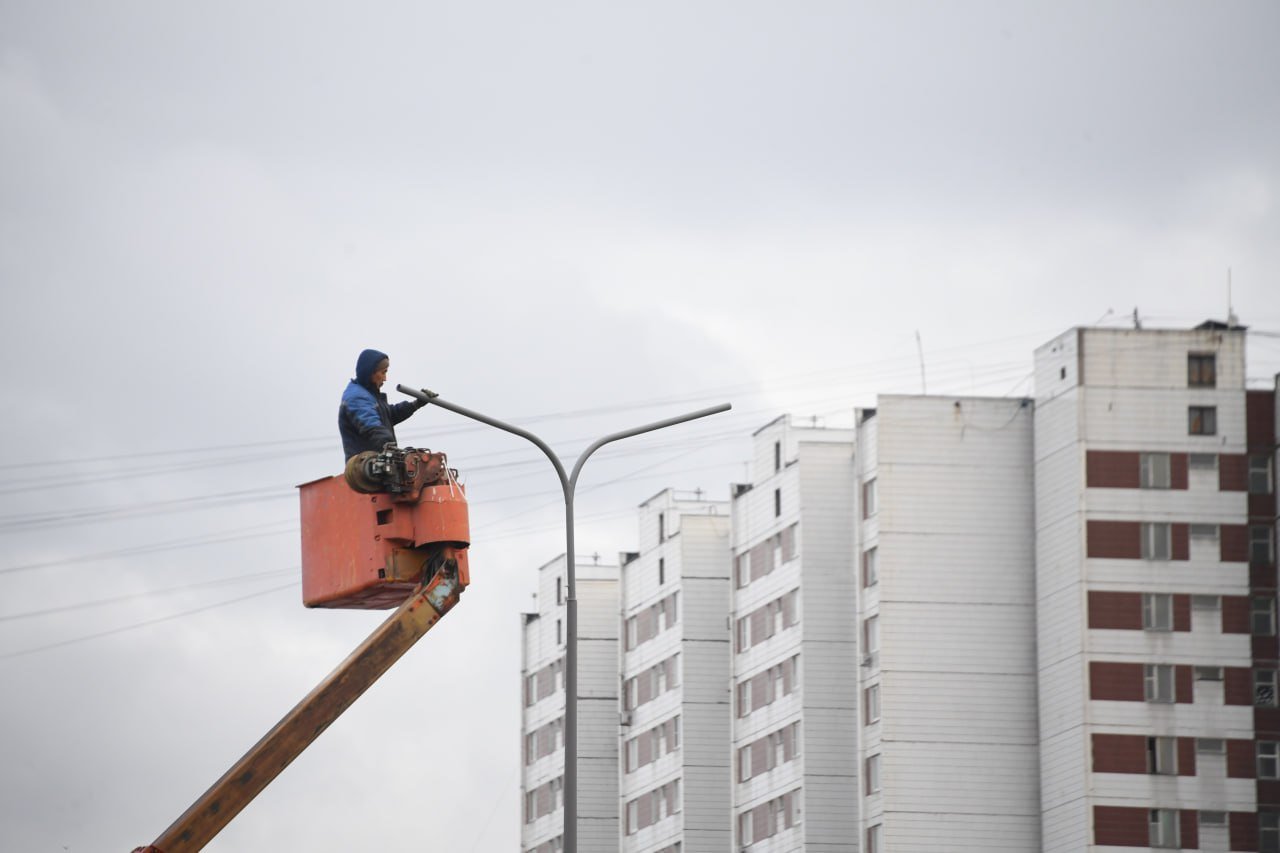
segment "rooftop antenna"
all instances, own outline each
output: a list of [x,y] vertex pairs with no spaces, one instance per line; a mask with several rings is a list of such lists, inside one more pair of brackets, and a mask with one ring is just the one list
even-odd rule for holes
[[1141,330],[1142,328],[1141,321],[1139,315],[1137,306],[1135,306],[1132,313],[1132,318],[1135,331],[1136,330]]
[[1228,303],[1228,310],[1227,321],[1228,327],[1233,328],[1238,325],[1238,319],[1233,309],[1232,292],[1232,268],[1228,267],[1227,287]]
[[921,376],[922,388],[922,394],[927,395],[927,388],[925,368],[925,364],[923,354],[921,336],[918,329],[915,332]]

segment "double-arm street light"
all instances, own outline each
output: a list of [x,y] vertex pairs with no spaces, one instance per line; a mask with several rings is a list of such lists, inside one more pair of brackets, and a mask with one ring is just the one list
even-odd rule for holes
[[566,705],[564,735],[565,750],[563,850],[567,853],[577,853],[577,612],[574,537],[574,494],[578,478],[587,459],[599,448],[612,442],[730,410],[732,405],[726,403],[610,434],[595,441],[580,455],[568,476],[560,459],[543,440],[526,430],[455,404],[421,390],[398,385],[396,389],[407,395],[524,438],[536,445],[550,460],[560,480],[564,497],[566,526],[567,607],[566,660],[565,675]]

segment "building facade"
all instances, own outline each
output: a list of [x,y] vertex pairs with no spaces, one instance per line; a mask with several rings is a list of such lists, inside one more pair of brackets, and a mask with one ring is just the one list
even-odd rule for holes
[[1116,851],[1125,849],[1280,850],[1277,746],[1273,460],[1275,393],[1245,391],[1245,331],[1210,322],[1193,330],[1074,329],[1036,350],[1035,448],[1038,655],[1042,810],[1045,851]]
[[880,396],[875,409],[857,413],[857,480],[855,521],[858,574],[859,665],[855,671],[861,699],[858,719],[860,828],[865,851],[1032,851],[1040,849],[1038,733],[1037,729],[1032,454],[1033,407],[1030,400]]
[[853,518],[855,484],[853,430],[796,426],[784,415],[754,433],[751,483],[732,486],[733,545],[734,563],[732,610],[734,642],[732,677],[734,688],[732,811],[736,850],[851,852],[858,848],[856,628]]
[[[521,849],[527,853],[556,853],[563,849],[563,807],[565,682],[566,563],[563,555],[538,568],[537,610],[523,615],[522,708],[521,750],[523,795]],[[579,562],[575,568],[579,640],[578,663],[578,838],[581,851],[618,851],[617,679],[619,576],[618,567]]]
[[680,497],[666,489],[643,504],[639,511],[639,552],[623,556],[621,571],[620,741],[618,750],[621,846],[624,853],[680,853],[729,849],[732,833],[728,821],[730,760],[727,745],[731,733],[729,608],[730,604],[730,523],[727,502]]

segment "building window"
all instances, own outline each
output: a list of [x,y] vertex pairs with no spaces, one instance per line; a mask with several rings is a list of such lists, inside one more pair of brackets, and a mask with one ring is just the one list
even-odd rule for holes
[[658,540],[660,543],[665,541],[666,537],[665,522],[665,513],[658,513]]
[[870,795],[881,791],[881,778],[880,773],[881,757],[878,753],[868,757],[865,762],[865,794]]
[[1280,779],[1280,743],[1273,741],[1256,741],[1257,767],[1257,778],[1269,780]]
[[862,488],[863,508],[862,514],[863,518],[868,518],[876,514],[878,510],[877,478],[873,477],[868,480],[864,483]]
[[873,825],[868,828],[867,832],[866,853],[882,853],[881,838],[881,825]]
[[1203,453],[1190,453],[1188,459],[1188,467],[1192,470],[1217,470],[1218,464],[1218,459],[1217,454]]
[[878,616],[870,616],[863,621],[863,664],[867,666],[874,666],[878,659],[879,636]]
[[1190,604],[1193,611],[1219,611],[1221,608],[1221,601],[1219,596],[1213,595],[1192,595]]
[[1192,406],[1188,408],[1189,422],[1189,435],[1216,435],[1216,407],[1210,406]]
[[1152,809],[1150,813],[1149,824],[1150,828],[1149,839],[1150,846],[1156,848],[1179,848],[1178,828],[1178,811],[1171,809]]
[[664,558],[659,558],[658,563],[658,582],[660,586],[665,583],[665,562]]
[[563,603],[563,579],[560,577],[556,577],[556,602],[558,606]]
[[1259,829],[1259,850],[1263,853],[1275,853],[1280,850],[1280,813],[1274,812],[1260,812],[1258,813]]
[[1142,558],[1150,560],[1171,560],[1171,527],[1169,523],[1159,522],[1161,523],[1142,523],[1141,528],[1142,544]]
[[1249,555],[1251,563],[1260,564],[1270,563],[1273,559],[1272,536],[1271,528],[1266,525],[1250,525],[1249,530]]
[[1201,828],[1227,828],[1228,824],[1228,819],[1227,812],[1223,811],[1216,811],[1202,810],[1198,812],[1198,822]]
[[863,557],[863,570],[864,586],[869,587],[875,585],[878,581],[878,550],[875,546],[864,552]]
[[1145,701],[1156,703],[1173,703],[1175,699],[1174,690],[1174,665],[1162,664],[1146,664],[1144,668],[1144,693]]
[[562,627],[562,621],[558,619],[556,621],[556,642],[558,645],[563,644]]
[[774,460],[775,472],[781,470],[782,464],[781,442],[774,442]]
[[774,507],[775,517],[780,517],[781,515],[782,504],[781,489],[774,489]]
[[1150,489],[1167,489],[1171,487],[1170,466],[1170,455],[1166,453],[1142,453],[1140,457],[1140,487]]
[[1188,387],[1216,387],[1216,355],[1211,353],[1189,353],[1188,358]]
[[1154,631],[1173,631],[1173,596],[1169,594],[1143,594],[1143,626],[1145,630]]
[[1251,598],[1251,634],[1258,636],[1275,636],[1275,598],[1262,596]]
[[1193,670],[1193,677],[1195,681],[1203,681],[1222,682],[1224,679],[1222,667],[1216,666],[1195,666]]
[[1226,740],[1219,738],[1196,738],[1196,750],[1198,754],[1215,755],[1226,755]]
[[1163,775],[1177,775],[1177,742],[1175,738],[1169,737],[1147,737],[1148,773]]
[[1248,458],[1248,492],[1255,494],[1268,494],[1272,492],[1273,488],[1271,459],[1266,456],[1255,455]]
[[753,842],[753,821],[752,823],[753,810],[748,810],[739,815],[738,826],[739,845],[742,847],[750,846]]
[[1219,535],[1219,527],[1215,524],[1193,523],[1189,525],[1189,538],[1193,540],[1199,540],[1217,542]]
[[880,684],[868,686],[864,691],[865,720],[867,724],[872,724],[878,722],[881,714],[880,701]]
[[1255,706],[1262,707],[1277,707],[1277,671],[1260,669],[1254,671]]

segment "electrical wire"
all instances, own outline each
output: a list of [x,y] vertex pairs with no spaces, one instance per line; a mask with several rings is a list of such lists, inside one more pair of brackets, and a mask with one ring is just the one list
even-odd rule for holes
[[96,608],[131,600],[195,589],[233,584],[251,580],[259,580],[269,577],[276,577],[298,571],[301,566],[294,566],[286,569],[255,573],[227,578],[215,579],[207,581],[107,598],[39,610],[0,615],[0,622],[6,622],[39,617],[77,610]]
[[294,581],[289,583],[236,598],[124,626],[13,652],[0,654],[0,660],[13,659],[67,646],[123,633],[224,607],[233,605],[298,586],[300,582]]

